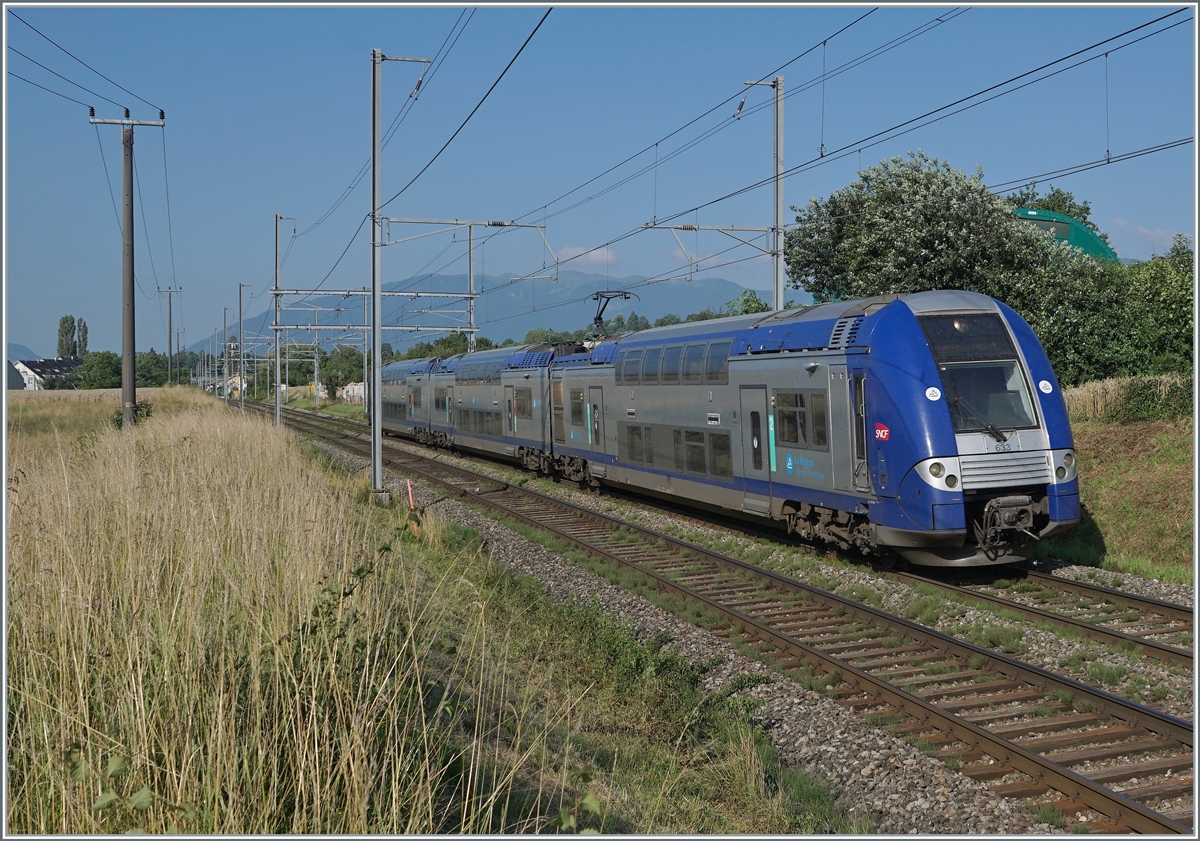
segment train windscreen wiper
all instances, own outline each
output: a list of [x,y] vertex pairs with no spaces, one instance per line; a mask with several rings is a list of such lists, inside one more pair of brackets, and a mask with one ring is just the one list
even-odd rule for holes
[[1001,430],[989,421],[985,416],[975,409],[955,391],[952,401],[955,405],[966,409],[966,411],[984,426],[986,431],[996,440],[1001,443],[1005,443],[1008,439]]

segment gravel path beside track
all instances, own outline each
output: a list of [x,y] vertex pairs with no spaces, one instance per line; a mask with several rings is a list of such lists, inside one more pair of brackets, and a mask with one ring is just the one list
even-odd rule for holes
[[[1046,824],[1035,824],[1024,803],[996,796],[986,786],[957,773],[825,697],[776,674],[772,682],[744,691],[757,702],[755,717],[773,741],[781,760],[826,781],[854,817],[867,818],[880,834],[1037,834],[1062,833]],[[454,500],[445,499],[415,483],[413,489],[418,506],[428,506],[442,518],[474,528],[486,542],[492,557],[512,570],[538,578],[554,599],[597,600],[605,609],[631,623],[645,639],[665,630],[674,639],[670,646],[694,662],[715,659],[718,663],[706,676],[706,689],[719,690],[739,675],[767,673],[767,666],[737,653],[729,643],[654,606]],[[367,472],[368,462],[327,445],[319,445],[336,463],[355,472]],[[403,481],[390,474],[384,480],[398,501],[405,496]],[[582,492],[571,496],[604,500]],[[669,517],[653,511],[651,517]]]

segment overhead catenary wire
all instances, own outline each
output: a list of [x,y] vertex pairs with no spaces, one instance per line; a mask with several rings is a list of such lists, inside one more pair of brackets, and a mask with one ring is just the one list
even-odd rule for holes
[[[459,29],[459,24],[467,10],[463,9],[435,56],[432,64],[423,71],[414,88],[384,134],[381,145],[385,149],[390,140],[403,123],[416,101],[423,87],[427,90],[429,85],[473,17],[476,9],[472,9],[467,21]],[[322,214],[316,222],[297,235],[304,236],[323,224],[349,197],[365,177],[370,170],[371,161],[369,157],[360,168],[351,182],[329,209]],[[454,39],[447,50],[446,44],[450,42],[452,35]]]
[[405,192],[434,163],[458,135],[488,98],[522,53],[554,8],[550,7],[545,13],[513,57],[488,90],[452,135],[427,164],[398,192],[379,206],[381,210]]
[[[995,91],[1012,83],[1146,28],[1184,11],[1179,9],[1064,56],[967,96],[844,146],[824,156],[808,160],[785,171],[785,178],[837,160],[856,150],[874,146],[1018,90],[1101,57],[1097,55],[1025,83],[949,113],[940,113],[990,92]],[[663,218],[660,223],[670,222],[699,210],[772,183],[774,178],[768,177],[720,197]],[[608,247],[641,232],[644,228],[638,227],[625,232],[601,244],[561,261],[567,263]],[[1114,52],[1189,22],[1192,17],[1169,25],[1161,29],[1110,49]],[[529,275],[514,280],[527,280]],[[919,122],[933,116],[925,123]]]
[[[655,191],[653,217],[657,223],[657,178],[658,166],[669,161],[732,125],[733,119],[724,120],[673,150],[665,158],[659,158],[658,145],[732,101],[738,94],[734,94],[664,137],[548,203],[542,206],[543,222],[573,210],[603,196],[653,170],[655,177]],[[829,78],[833,78],[884,54],[966,13],[967,9],[954,8],[864,53],[833,70],[820,74],[807,82],[793,88],[785,95],[785,99],[805,91]],[[655,149],[655,161],[590,195],[547,215],[546,208],[618,169],[651,149]],[[765,79],[780,71],[864,19],[868,12],[835,32],[763,77]],[[743,117],[773,106],[771,100],[742,112]],[[482,241],[513,232],[514,228],[503,228],[484,237]],[[525,219],[537,210],[516,217],[514,221]]]
[[9,13],[44,39],[76,61],[94,73],[133,97],[156,110],[162,110],[157,106],[125,88],[93,68],[44,34],[15,13],[12,9],[8,8]]

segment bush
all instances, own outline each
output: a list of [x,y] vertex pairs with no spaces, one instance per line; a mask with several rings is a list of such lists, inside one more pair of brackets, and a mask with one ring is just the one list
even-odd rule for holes
[[[147,400],[137,400],[135,406],[134,416],[133,420],[135,425],[147,419],[151,416],[153,409],[152,404]],[[119,406],[110,417],[110,422],[115,428],[120,429],[123,427],[123,408]]]

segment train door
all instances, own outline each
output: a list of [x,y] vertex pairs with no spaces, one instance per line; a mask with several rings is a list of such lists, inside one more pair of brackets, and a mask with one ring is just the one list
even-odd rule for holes
[[759,514],[769,514],[771,505],[770,446],[770,411],[767,399],[767,390],[765,386],[742,386],[740,390],[742,471],[745,482],[744,487],[743,510]]
[[431,419],[446,427],[450,427],[455,426],[456,415],[455,414],[456,408],[454,396],[454,385],[448,385],[446,389],[446,407],[444,417],[438,417]]
[[514,387],[510,385],[503,386],[504,406],[504,436],[515,436],[516,432],[516,421],[514,407]]
[[850,380],[850,394],[852,409],[852,472],[854,489],[863,492],[871,491],[870,475],[867,466],[866,407],[866,376],[861,373],[852,373]]
[[829,382],[830,444],[834,489],[845,491],[852,491],[854,487],[854,476],[853,457],[851,447],[851,422],[850,385],[845,364],[830,364],[829,369]]
[[589,389],[589,401],[587,406],[589,430],[589,441],[593,452],[605,452],[603,417],[603,387],[593,386]]

